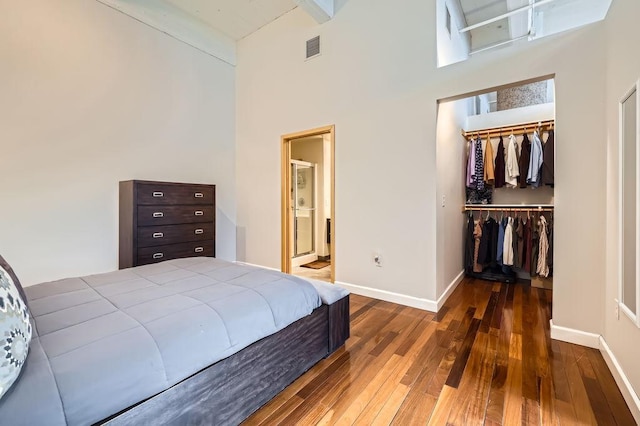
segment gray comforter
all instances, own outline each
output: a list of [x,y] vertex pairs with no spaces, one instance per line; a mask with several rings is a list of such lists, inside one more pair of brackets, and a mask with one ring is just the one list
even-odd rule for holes
[[162,391],[206,367],[281,329],[312,312],[322,301],[311,283],[282,273],[210,258],[191,258],[176,260],[104,274],[58,281],[25,288],[36,330],[21,378],[0,401],[0,423],[10,425],[85,425],[101,420]]

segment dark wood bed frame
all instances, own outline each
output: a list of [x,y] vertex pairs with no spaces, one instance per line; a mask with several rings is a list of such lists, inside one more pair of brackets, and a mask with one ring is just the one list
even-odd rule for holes
[[99,423],[111,425],[237,425],[279,393],[319,361],[331,354],[344,344],[350,334],[349,313],[349,295],[330,305],[322,305],[310,315],[301,319],[282,330],[251,345],[233,355],[206,368],[168,389]]
[[[112,425],[237,425],[270,400],[319,361],[328,356],[344,344],[350,333],[349,320],[349,297],[347,296],[330,305],[322,305],[310,315],[301,319],[278,332],[254,343],[233,355],[214,364],[162,392],[97,423]],[[173,196],[203,185],[169,182],[135,181],[146,186],[147,192],[157,190],[151,187],[159,184],[158,191],[169,191],[163,206],[170,206],[179,199]],[[129,193],[133,189],[134,180],[120,183],[121,199],[121,226],[123,221],[127,231],[124,235],[125,243],[129,243],[128,229],[131,210],[129,205],[135,197]],[[213,193],[213,213],[216,209],[215,187]]]

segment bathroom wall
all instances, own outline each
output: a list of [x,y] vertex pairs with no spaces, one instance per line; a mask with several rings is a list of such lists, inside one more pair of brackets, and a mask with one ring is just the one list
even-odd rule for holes
[[[292,159],[316,163],[317,177],[316,212],[316,251],[319,256],[328,256],[330,252],[329,247],[326,243],[326,219],[330,217],[331,212],[330,203],[330,171],[325,170],[330,166],[330,162],[325,160],[325,147],[329,143],[321,136],[299,139],[292,142],[291,147],[291,155]],[[329,185],[325,184],[328,178]]]

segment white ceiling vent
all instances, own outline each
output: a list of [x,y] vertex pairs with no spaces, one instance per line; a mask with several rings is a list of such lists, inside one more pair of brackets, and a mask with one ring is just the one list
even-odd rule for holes
[[309,59],[317,56],[320,55],[320,36],[317,36],[313,38],[306,41],[306,59]]

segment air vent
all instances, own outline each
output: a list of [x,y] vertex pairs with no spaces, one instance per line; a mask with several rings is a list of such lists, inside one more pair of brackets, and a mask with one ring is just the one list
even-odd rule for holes
[[306,58],[307,59],[320,55],[320,36],[318,36],[306,41]]

